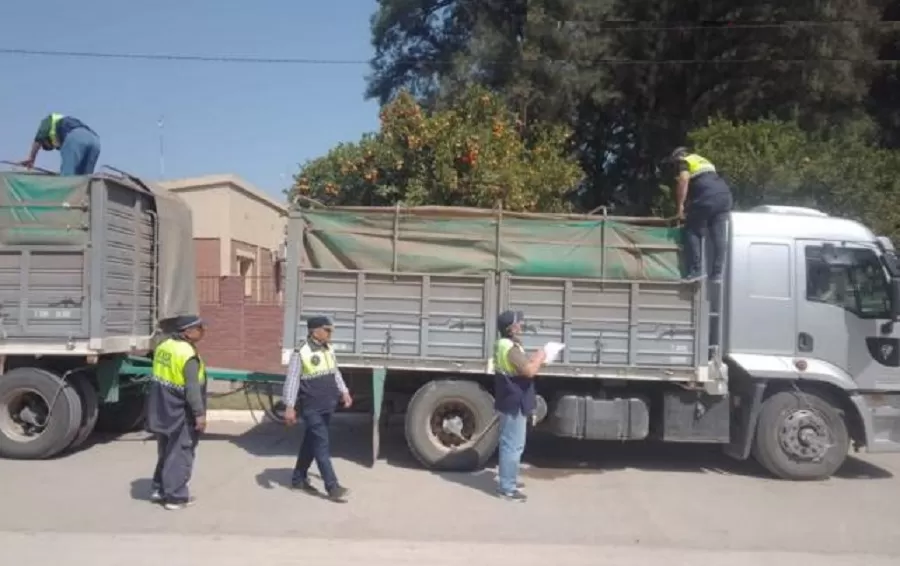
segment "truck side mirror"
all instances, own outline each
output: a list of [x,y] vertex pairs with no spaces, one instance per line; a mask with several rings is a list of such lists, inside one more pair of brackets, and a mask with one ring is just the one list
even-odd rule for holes
[[892,277],[890,282],[891,302],[891,310],[894,321],[900,321],[900,278],[896,277]]

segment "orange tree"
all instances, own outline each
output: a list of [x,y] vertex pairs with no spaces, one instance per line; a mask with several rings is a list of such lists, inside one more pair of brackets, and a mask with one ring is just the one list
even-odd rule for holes
[[359,142],[339,144],[325,155],[302,165],[289,192],[294,201],[299,194],[329,205],[365,205],[382,206],[402,202],[408,206],[437,205],[493,207],[501,200],[505,209],[519,211],[559,212],[569,209],[564,195],[583,177],[576,157],[567,150],[570,130],[563,126],[540,126],[529,128],[527,137],[523,137],[520,120],[499,99],[484,89],[473,87],[464,93],[453,106],[427,112],[406,92],[381,109],[379,132],[365,135]]

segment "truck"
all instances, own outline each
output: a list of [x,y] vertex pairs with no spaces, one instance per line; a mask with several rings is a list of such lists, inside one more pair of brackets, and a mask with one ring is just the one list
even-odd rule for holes
[[0,457],[42,460],[82,446],[96,428],[119,432],[138,428],[144,413],[143,385],[146,381],[148,363],[134,363],[134,359],[145,360],[163,329],[159,321],[197,311],[190,208],[178,196],[125,173],[111,170],[109,174],[65,176],[37,173],[0,172]]
[[373,457],[377,456],[380,428],[388,415],[402,415],[408,447],[426,469],[463,470],[484,466],[500,440],[492,399],[497,314],[508,309],[525,313],[524,345],[530,350],[552,340],[566,345],[559,360],[544,366],[536,381],[538,400],[534,428],[559,437],[592,440],[715,443],[737,460],[752,457],[776,477],[792,480],[819,480],[831,476],[844,462],[851,448],[873,452],[900,452],[900,270],[891,240],[877,236],[860,223],[801,207],[763,206],[729,215],[727,265],[723,280],[684,284],[679,277],[678,229],[655,219],[517,213],[449,207],[305,208],[291,212],[288,224],[283,363],[305,338],[305,319],[324,314],[335,321],[333,343],[342,372],[373,417]]

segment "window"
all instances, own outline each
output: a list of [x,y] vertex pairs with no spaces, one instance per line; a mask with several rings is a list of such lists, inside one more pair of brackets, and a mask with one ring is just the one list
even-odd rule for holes
[[244,281],[245,292],[245,296],[249,297],[253,295],[253,285],[254,281],[253,274],[253,265],[254,263],[252,259],[244,257],[239,257],[237,260],[239,272]]
[[807,300],[837,306],[866,319],[891,317],[890,289],[885,271],[879,258],[873,250],[862,248],[848,248],[836,246],[808,246],[805,251],[807,278]]

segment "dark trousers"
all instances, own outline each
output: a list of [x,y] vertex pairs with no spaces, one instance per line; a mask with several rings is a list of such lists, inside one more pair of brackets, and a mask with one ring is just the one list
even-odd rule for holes
[[188,500],[189,496],[188,484],[192,475],[199,435],[187,421],[182,427],[172,434],[157,434],[158,459],[152,479],[152,488],[160,493],[165,502],[183,502]]
[[710,241],[712,253],[707,265],[709,277],[713,279],[721,278],[723,270],[727,245],[727,219],[732,206],[732,198],[729,192],[708,197],[695,202],[689,203],[685,220],[684,237],[684,258],[687,278],[702,275],[702,254],[704,238],[708,236]]
[[308,411],[300,413],[304,424],[304,434],[293,474],[292,481],[295,485],[306,481],[309,469],[314,459],[327,491],[331,491],[338,486],[338,481],[331,462],[329,440],[329,431],[331,412]]

